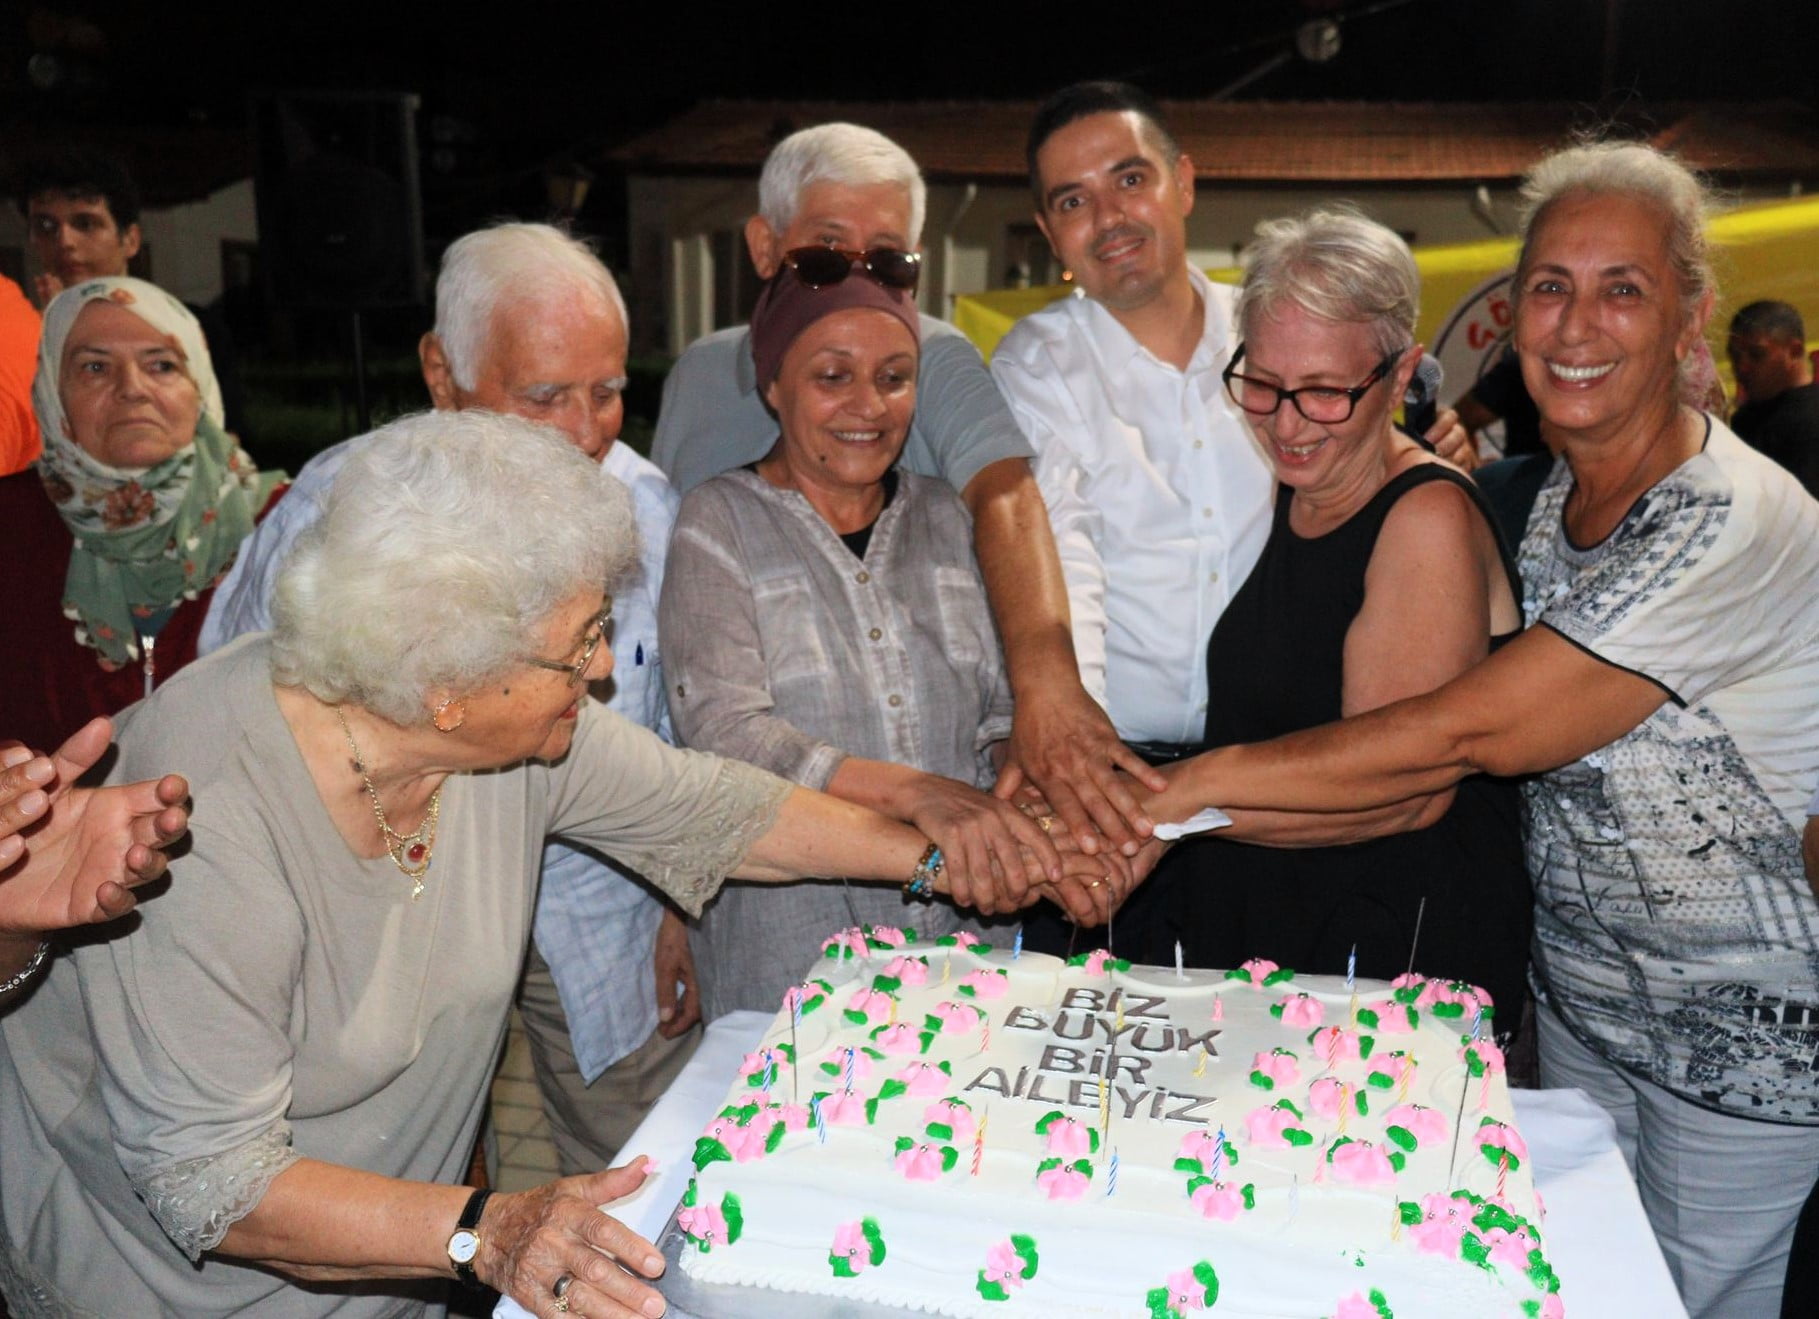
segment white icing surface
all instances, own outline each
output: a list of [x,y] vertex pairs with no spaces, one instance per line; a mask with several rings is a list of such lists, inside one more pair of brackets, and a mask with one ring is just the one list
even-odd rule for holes
[[[1495,1196],[1500,1172],[1477,1148],[1481,1118],[1512,1119],[1503,1077],[1470,1078],[1459,1051],[1471,1016],[1444,1021],[1424,1006],[1414,1033],[1374,1030],[1371,1058],[1325,1067],[1308,1043],[1309,1027],[1285,1027],[1268,1008],[1298,993],[1310,993],[1324,1012],[1323,1032],[1349,1023],[1352,1000],[1341,978],[1302,977],[1264,990],[1205,971],[1140,968],[1096,976],[1046,956],[910,945],[905,951],[928,960],[928,985],[897,990],[896,1021],[918,1028],[940,1003],[975,1003],[990,1014],[989,1049],[979,1028],[936,1034],[925,1053],[888,1053],[853,1084],[862,1099],[914,1062],[949,1063],[953,1079],[942,1095],[961,1099],[988,1122],[979,1175],[972,1175],[973,1138],[931,1139],[924,1112],[942,1096],[881,1098],[874,1123],[787,1132],[773,1152],[743,1162],[711,1161],[697,1177],[697,1204],[718,1206],[732,1192],[744,1222],[735,1242],[684,1254],[684,1269],[699,1281],[837,1296],[949,1316],[1148,1315],[1147,1293],[1204,1260],[1219,1278],[1214,1315],[1333,1316],[1344,1298],[1380,1290],[1397,1319],[1519,1314],[1544,1295],[1519,1269],[1419,1251],[1395,1205],[1459,1187]],[[868,961],[819,962],[810,975],[834,986],[826,1001],[804,1014],[794,1036],[802,1073],[780,1066],[769,1091],[772,1103],[809,1103],[812,1094],[843,1089],[818,1064],[849,1046],[866,1048],[873,1028],[849,1024],[841,1012],[898,953],[873,950]],[[1083,1198],[1051,1200],[1036,1181],[1049,1141],[1034,1128],[1054,1110],[1100,1128],[1099,1082],[1111,1037],[1119,1040],[1109,1127]],[[1401,1101],[1429,1106],[1443,1115],[1445,1135],[1412,1151],[1391,1186],[1340,1183],[1324,1152],[1340,1134],[1389,1149],[1383,1116]],[[1205,1217],[1186,1191],[1191,1174],[1174,1168],[1185,1136],[1223,1126],[1236,1154],[1218,1179],[1232,1188],[1251,1187],[1255,1205],[1228,1222]],[[1017,1234],[1035,1241],[1036,1273],[1004,1301],[983,1299],[976,1283],[992,1246]],[[1300,1109],[1313,1145],[1269,1150],[1247,1138],[1246,1116],[1285,1097]],[[867,1217],[879,1226],[885,1258],[850,1278],[836,1277],[827,1258],[839,1228]],[[897,1168],[897,1139],[953,1147],[954,1166],[933,1181],[910,1181]],[[1308,1102],[1309,1084],[1327,1076],[1366,1096],[1368,1113],[1319,1118]],[[1299,1054],[1300,1079],[1267,1093],[1250,1080],[1253,1055],[1280,1047]],[[1393,1051],[1413,1052],[1419,1066],[1405,1093],[1369,1085],[1370,1063]],[[1541,1226],[1527,1162],[1505,1173],[1504,1204]],[[1003,997],[970,1000],[957,992],[964,977],[985,967],[1009,973]],[[767,1047],[791,1044],[791,1013],[781,1011],[764,1036]],[[730,1109],[760,1101],[764,1092],[739,1080],[726,1101]],[[1387,984],[1358,981],[1361,1009],[1391,997]],[[1115,1193],[1107,1196],[1110,1152],[1120,1158]],[[1464,1095],[1464,1129],[1454,1155],[1453,1128]]]

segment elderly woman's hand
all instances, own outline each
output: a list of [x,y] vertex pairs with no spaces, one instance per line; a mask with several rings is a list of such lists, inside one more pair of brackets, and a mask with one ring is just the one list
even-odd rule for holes
[[1029,887],[1057,879],[1064,873],[1055,841],[1039,823],[1010,804],[956,780],[933,774],[918,774],[903,803],[903,817],[941,847],[947,873],[947,889],[957,903],[989,914],[1017,909],[1029,903]]
[[[526,1192],[494,1195],[487,1203],[479,1227],[481,1248],[473,1263],[476,1274],[487,1284],[508,1295],[533,1314],[541,1316],[563,1313],[595,1319],[628,1319],[632,1316],[660,1316],[666,1310],[662,1295],[633,1276],[656,1277],[664,1271],[664,1260],[653,1245],[596,1207],[636,1192],[653,1166],[647,1157],[595,1174],[562,1179]],[[562,1290],[566,1305],[558,1308],[557,1285],[564,1277],[571,1279]]]

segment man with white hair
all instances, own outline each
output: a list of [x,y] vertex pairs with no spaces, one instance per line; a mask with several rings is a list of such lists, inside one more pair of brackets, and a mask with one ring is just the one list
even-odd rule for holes
[[[1041,494],[1030,471],[1031,450],[971,343],[952,326],[923,314],[916,408],[900,463],[912,472],[944,479],[960,493],[973,518],[975,547],[1006,656],[1016,707],[1005,782],[1032,779],[1084,849],[1095,850],[1103,838],[1132,851],[1149,826],[1113,768],[1147,776],[1147,766],[1121,744],[1104,712],[1082,686],[1070,634],[1066,590]],[[744,228],[748,250],[759,277],[768,280],[788,266],[808,281],[794,255],[803,249],[832,248],[847,256],[850,264],[832,278],[867,277],[912,288],[925,205],[925,187],[917,165],[901,147],[871,128],[832,122],[795,132],[777,145],[766,160],[759,182],[759,211]],[[778,437],[777,425],[759,395],[747,326],[709,334],[685,351],[666,381],[652,457],[684,494],[700,481],[765,457]]]
[[[585,245],[547,225],[502,224],[464,236],[446,252],[436,286],[436,325],[419,343],[424,380],[436,409],[484,408],[551,425],[630,490],[641,542],[639,572],[614,586],[612,643],[617,661],[607,706],[668,738],[669,724],[657,647],[656,606],[677,496],[658,469],[617,440],[622,420],[628,337],[625,304],[609,271]],[[566,1176],[605,1167],[645,1112],[685,1063],[699,1035],[694,973],[683,925],[648,889],[594,854],[550,843],[546,847],[529,960],[519,1005],[561,1170]],[[294,538],[321,516],[323,498],[358,440],[331,447],[305,466],[286,497],[243,546],[238,561],[216,594],[199,643],[204,653],[243,633],[269,629],[272,588]]]

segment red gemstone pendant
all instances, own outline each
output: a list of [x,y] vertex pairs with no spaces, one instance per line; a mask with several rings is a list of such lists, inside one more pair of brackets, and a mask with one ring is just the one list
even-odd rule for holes
[[427,854],[427,849],[424,843],[419,841],[407,848],[405,855],[407,860],[414,865],[422,863]]

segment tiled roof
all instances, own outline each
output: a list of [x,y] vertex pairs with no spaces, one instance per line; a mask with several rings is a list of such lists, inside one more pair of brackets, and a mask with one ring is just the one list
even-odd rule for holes
[[[1337,181],[1444,182],[1514,179],[1545,152],[1566,142],[1573,131],[1597,122],[1584,107],[1557,103],[1316,103],[1183,101],[1164,103],[1165,111],[1202,180],[1281,183]],[[799,127],[846,119],[876,128],[904,146],[932,180],[1020,181],[1025,175],[1022,149],[1034,102],[839,102],[707,101],[611,152],[609,159],[635,173],[754,174],[775,142]],[[1794,103],[1664,105],[1625,114],[1616,131],[1671,148],[1696,167],[1732,178],[1819,177],[1819,115]]]

